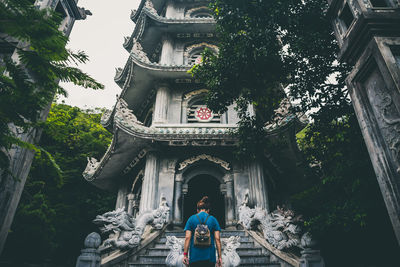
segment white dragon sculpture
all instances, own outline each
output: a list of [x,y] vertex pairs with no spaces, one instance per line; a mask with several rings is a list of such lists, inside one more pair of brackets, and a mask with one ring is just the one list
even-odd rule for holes
[[[240,262],[240,258],[236,251],[236,250],[240,245],[240,236],[232,236],[222,241],[223,245],[222,257],[223,267],[235,267],[239,266]],[[167,257],[165,262],[167,267],[184,267],[183,260],[183,250],[184,240],[180,239],[175,236],[167,236],[166,239],[167,239],[166,244],[170,249],[170,251]]]
[[153,227],[158,230],[162,229],[165,223],[167,223],[169,215],[169,208],[164,197],[162,197],[158,209],[142,213],[135,218],[126,212],[123,208],[104,213],[103,215],[98,215],[93,221],[96,225],[101,225],[99,228],[102,233],[112,233],[116,234],[104,242],[104,246],[110,245],[119,249],[130,249],[136,247],[140,244],[145,227],[149,224]]
[[295,216],[292,210],[285,209],[278,206],[276,210],[270,213],[263,209],[257,206],[253,209],[247,206],[248,200],[248,191],[246,191],[244,200],[239,208],[239,222],[248,230],[259,226],[263,233],[265,239],[276,248],[280,250],[295,246],[300,247],[301,235],[302,231],[299,225],[298,225],[301,220],[301,216]]

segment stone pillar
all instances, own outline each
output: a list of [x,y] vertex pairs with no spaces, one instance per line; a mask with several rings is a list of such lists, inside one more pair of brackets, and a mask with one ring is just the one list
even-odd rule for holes
[[127,186],[125,185],[121,185],[118,191],[118,192],[115,209],[119,209],[122,208],[126,210],[127,206],[127,191],[128,193]]
[[159,166],[157,157],[154,152],[148,152],[147,154],[146,161],[144,177],[142,187],[140,205],[140,212],[144,212],[144,211],[156,209],[158,203],[159,197],[157,196],[158,192],[158,172]]
[[162,49],[160,59],[160,64],[163,65],[171,65],[175,62],[173,62],[174,58],[174,50],[173,41],[170,37],[166,36],[164,36],[162,42]]
[[182,186],[183,182],[182,174],[177,174],[175,178],[174,197],[174,211],[173,224],[177,226],[181,226],[183,224],[182,219],[182,207],[181,203],[183,202]]
[[250,204],[251,203],[268,211],[269,213],[268,196],[266,185],[264,178],[262,166],[259,162],[256,161],[249,164],[249,178],[250,200]]
[[95,232],[93,232],[86,237],[84,242],[84,246],[85,248],[81,250],[81,253],[77,260],[76,267],[100,267],[101,259],[98,249],[101,243],[101,238],[99,234]]
[[339,59],[352,65],[353,69],[346,80],[352,102],[377,178],[398,242],[400,243],[400,101],[400,31],[400,18],[397,1],[383,1],[378,4],[371,1],[361,1],[329,0],[328,14],[331,19],[336,38],[340,48]]
[[135,198],[135,194],[131,193],[130,192],[127,196],[128,201],[128,205],[127,212],[128,214],[133,215],[134,211],[133,212],[134,206],[133,208]]
[[162,124],[167,123],[167,116],[169,101],[170,96],[169,95],[169,89],[167,85],[163,84],[158,86],[157,91],[155,105],[153,116],[153,124]]
[[227,227],[234,226],[236,225],[235,220],[235,203],[234,196],[233,179],[231,175],[227,175],[224,177],[225,185],[225,193],[225,199],[226,221],[226,225]]

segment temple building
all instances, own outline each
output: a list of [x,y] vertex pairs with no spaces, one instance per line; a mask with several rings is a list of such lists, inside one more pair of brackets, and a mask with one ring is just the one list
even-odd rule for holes
[[[215,22],[206,1],[174,0],[142,0],[138,9],[132,12],[131,18],[136,25],[131,36],[125,38],[124,46],[130,54],[125,66],[116,70],[115,81],[122,89],[113,110],[103,115],[102,124],[114,134],[112,142],[104,156],[99,160],[91,158],[83,175],[86,180],[99,188],[114,192],[118,195],[114,211],[97,217],[95,223],[104,224],[103,232],[113,232],[100,248],[101,254],[101,266],[161,266],[166,256],[162,251],[162,243],[173,244],[172,235],[182,239],[184,222],[196,212],[196,203],[203,195],[208,195],[213,203],[211,214],[217,218],[223,229],[222,237],[239,236],[243,242],[248,242],[248,251],[240,254],[243,266],[297,266],[301,260],[280,250],[287,245],[268,243],[268,238],[252,237],[250,232],[243,231],[259,211],[263,218],[276,208],[277,200],[270,200],[267,180],[279,175],[292,175],[298,172],[298,167],[301,162],[294,134],[303,125],[297,116],[289,112],[290,103],[286,99],[276,111],[276,115],[266,127],[268,132],[266,137],[284,144],[280,149],[278,162],[272,153],[256,160],[239,161],[233,156],[237,139],[232,133],[239,120],[233,104],[222,114],[213,113],[205,104],[207,89],[203,84],[193,79],[188,72],[193,65],[201,62],[201,53],[206,47],[217,54],[218,46],[215,30]],[[130,231],[108,225],[112,221],[126,222]],[[142,228],[150,224],[158,231],[149,233]],[[84,244],[95,244],[90,242],[95,237],[89,236]],[[144,214],[148,215],[146,222],[142,226]],[[238,224],[246,225],[238,228]]]

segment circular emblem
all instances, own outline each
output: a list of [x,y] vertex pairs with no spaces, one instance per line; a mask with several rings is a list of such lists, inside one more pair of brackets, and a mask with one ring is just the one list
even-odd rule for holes
[[202,63],[202,56],[198,56],[195,61],[195,65],[197,65]]
[[203,122],[207,122],[211,121],[213,117],[213,113],[212,112],[209,108],[205,106],[200,106],[202,107],[198,107],[195,111],[195,117],[198,121]]

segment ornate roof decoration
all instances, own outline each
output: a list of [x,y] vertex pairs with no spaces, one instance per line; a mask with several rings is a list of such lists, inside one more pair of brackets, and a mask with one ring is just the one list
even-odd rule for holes
[[118,84],[124,83],[130,71],[130,69],[132,66],[132,59],[129,57],[126,64],[125,64],[124,68],[116,68],[116,73],[114,77],[114,81]]
[[100,122],[103,126],[104,127],[108,126],[109,123],[112,115],[113,114],[113,110],[106,110],[102,115]]
[[200,89],[192,91],[191,91],[183,95],[183,99],[186,100],[187,100],[195,96],[208,93],[210,91],[207,89]]
[[[88,164],[83,174],[86,180],[91,181],[95,180],[100,173],[105,164],[109,161],[114,151],[119,130],[138,138],[137,140],[147,140],[150,142],[157,141],[166,142],[172,146],[184,146],[188,145],[199,146],[209,146],[218,144],[223,145],[225,144],[230,145],[234,144],[235,136],[231,133],[236,129],[236,125],[219,124],[217,125],[208,125],[205,127],[190,127],[190,125],[170,125],[145,127],[136,117],[128,107],[126,102],[120,98],[115,106],[114,119],[115,129],[113,141],[103,158],[98,162],[95,158],[88,159]],[[271,134],[292,122],[296,119],[296,115],[292,114],[289,110],[289,101],[285,100],[277,110],[278,118],[275,122],[266,126],[267,132]],[[226,170],[230,170],[230,163],[209,155],[203,154],[186,160],[179,165],[179,171],[199,160],[208,160],[220,165]],[[138,161],[135,159],[125,168],[129,168],[131,164],[136,165]],[[145,149],[142,141],[140,147],[136,148],[142,151]]]
[[211,162],[215,163],[219,165],[226,170],[231,170],[230,165],[231,164],[223,160],[213,156],[205,154],[201,154],[196,156],[195,156],[185,160],[179,164],[178,170],[182,170],[186,168],[187,166],[191,165],[196,162],[202,160],[207,160]]
[[88,181],[92,181],[93,179],[91,178],[95,176],[94,175],[100,164],[100,163],[97,159],[92,157],[90,159],[88,156],[87,160],[88,162],[86,167],[83,173],[84,178]]
[[[160,71],[173,72],[186,72],[191,69],[189,65],[166,65],[148,61],[144,59],[143,59],[141,55],[136,54],[136,52],[131,52],[130,57],[135,64],[145,69],[152,70]],[[189,73],[187,77],[190,77]]]
[[160,126],[154,127],[155,126],[148,127],[144,126],[142,122],[140,122],[128,107],[127,103],[122,99],[120,98],[115,108],[115,112],[114,121],[119,128],[135,136],[144,138],[145,139],[150,139],[162,141],[170,138],[185,137],[191,136],[191,138],[198,139],[217,138],[222,135],[226,138],[230,135],[231,130],[236,127],[232,125],[227,125],[223,126],[220,124],[216,127],[212,126],[202,127],[185,127],[184,125],[159,127]]
[[[95,180],[97,173],[100,171],[111,156],[114,151],[115,146],[116,142],[114,137],[112,141],[112,142],[105,153],[101,160],[99,162],[96,158],[90,157],[92,158],[87,157],[88,162],[86,167],[82,175],[87,181],[91,181]],[[114,133],[117,134],[117,132]]]
[[158,16],[158,13],[156,9],[155,9],[153,4],[151,0],[146,0],[145,3],[144,7],[150,12],[153,14]]
[[271,121],[267,122],[265,125],[265,129],[268,131],[272,131],[281,127],[287,124],[295,119],[297,119],[302,123],[308,123],[308,120],[305,114],[297,114],[293,113],[292,108],[292,106],[288,98],[284,98],[281,102],[279,107],[274,111],[274,116]]
[[118,119],[121,122],[123,122],[123,124],[128,126],[135,125],[143,125],[142,122],[138,121],[138,120],[131,110],[128,108],[128,104],[121,98],[117,101],[116,108],[115,116],[114,120]]
[[151,62],[148,57],[146,53],[144,52],[142,47],[140,43],[135,39],[133,41],[133,45],[131,53],[133,54],[139,59],[143,62],[146,63],[151,63]]

